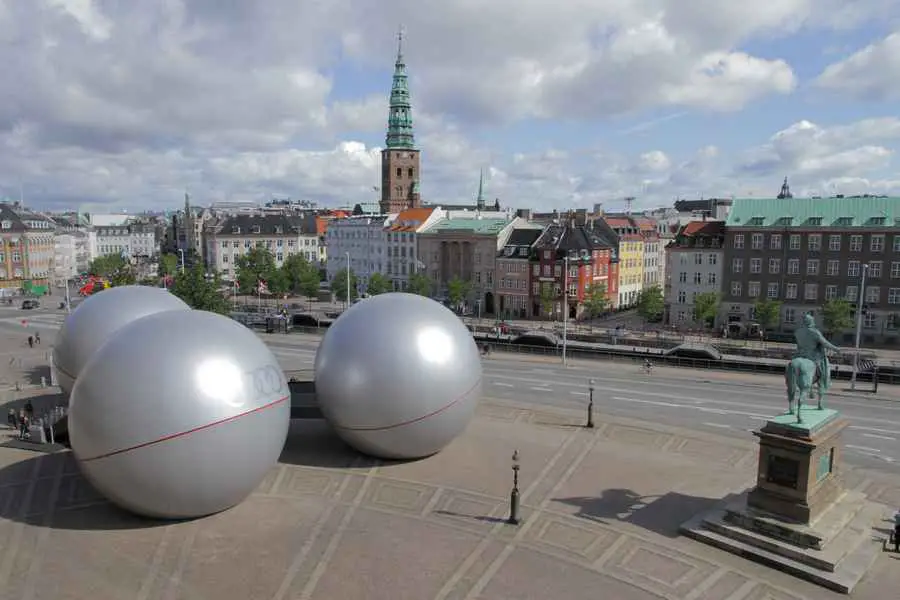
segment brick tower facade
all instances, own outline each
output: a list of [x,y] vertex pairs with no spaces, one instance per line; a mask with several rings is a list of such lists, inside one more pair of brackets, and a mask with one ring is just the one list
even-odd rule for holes
[[409,208],[417,208],[421,206],[419,191],[420,165],[420,152],[415,146],[414,132],[406,66],[403,55],[403,35],[402,30],[398,36],[398,50],[392,82],[387,133],[382,159],[381,194],[380,206],[382,214],[397,213]]

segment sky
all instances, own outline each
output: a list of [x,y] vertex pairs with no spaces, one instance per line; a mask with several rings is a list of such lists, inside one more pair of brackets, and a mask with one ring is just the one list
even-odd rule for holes
[[290,198],[336,207],[376,201],[398,31],[403,28],[417,141],[422,153],[421,195],[426,202],[465,203],[473,201],[483,169],[487,196],[506,206],[544,210],[602,206],[618,211],[631,196],[637,209],[671,204],[676,198],[774,196],[786,175],[795,195],[900,194],[900,3],[896,0],[490,0],[155,0],[0,0],[0,42],[4,56],[0,86],[0,195],[45,210],[158,210],[180,206],[187,191],[196,204]]

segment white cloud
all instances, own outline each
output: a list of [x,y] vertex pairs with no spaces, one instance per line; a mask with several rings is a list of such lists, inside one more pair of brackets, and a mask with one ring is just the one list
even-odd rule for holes
[[[647,196],[656,201],[679,195],[728,193],[755,186],[768,187],[785,172],[813,186],[842,176],[870,189],[891,189],[893,179],[882,175],[897,149],[894,120],[877,120],[827,127],[801,122],[739,158],[698,140],[696,150],[675,150],[657,140],[616,153],[602,143],[585,150],[534,140],[509,148],[503,128],[529,118],[593,123],[626,113],[644,122],[622,133],[630,136],[698,111],[733,112],[767,97],[790,95],[797,82],[790,65],[776,57],[750,54],[745,43],[788,35],[804,27],[832,27],[837,13],[843,26],[886,15],[897,4],[891,0],[796,0],[750,4],[712,0],[572,0],[554,3],[520,0],[373,3],[364,0],[233,2],[214,0],[167,0],[163,2],[106,2],[99,0],[0,0],[0,38],[4,45],[5,76],[0,82],[0,193],[16,195],[21,182],[31,202],[57,206],[86,202],[143,208],[177,203],[185,187],[197,198],[265,198],[275,194],[339,205],[372,199],[379,180],[379,145],[387,114],[387,81],[398,21],[407,25],[417,138],[423,150],[423,195],[432,200],[459,202],[473,198],[480,169],[487,169],[490,196],[519,206],[587,205],[626,196]],[[874,97],[885,84],[873,67],[854,63],[853,70]],[[378,68],[384,85],[373,91],[369,68]],[[883,47],[898,43],[890,37],[869,54],[886,55]],[[359,75],[365,89],[354,95]],[[827,86],[829,70],[818,81]]]
[[839,92],[855,98],[883,101],[900,101],[900,36],[900,30],[877,42],[869,45],[843,60],[828,66],[817,79],[816,83],[821,87]]

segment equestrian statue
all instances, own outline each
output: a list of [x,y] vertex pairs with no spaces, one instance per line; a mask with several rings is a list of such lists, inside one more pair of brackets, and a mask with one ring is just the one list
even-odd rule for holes
[[803,423],[801,412],[804,399],[813,397],[813,385],[818,398],[818,409],[822,410],[825,395],[831,384],[831,373],[827,351],[839,351],[839,348],[830,343],[819,330],[811,313],[804,314],[802,325],[795,330],[796,352],[787,366],[785,376],[788,400],[788,414],[794,414],[794,401],[797,400],[797,423]]

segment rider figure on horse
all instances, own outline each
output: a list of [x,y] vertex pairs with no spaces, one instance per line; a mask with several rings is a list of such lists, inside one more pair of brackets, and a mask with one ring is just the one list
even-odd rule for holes
[[816,325],[813,313],[808,313],[803,316],[802,326],[796,328],[794,333],[797,349],[793,358],[805,358],[811,361],[816,365],[817,373],[814,381],[818,380],[821,389],[826,390],[830,387],[831,379],[830,367],[827,355],[828,350],[839,352],[839,348],[830,343],[819,330]]

